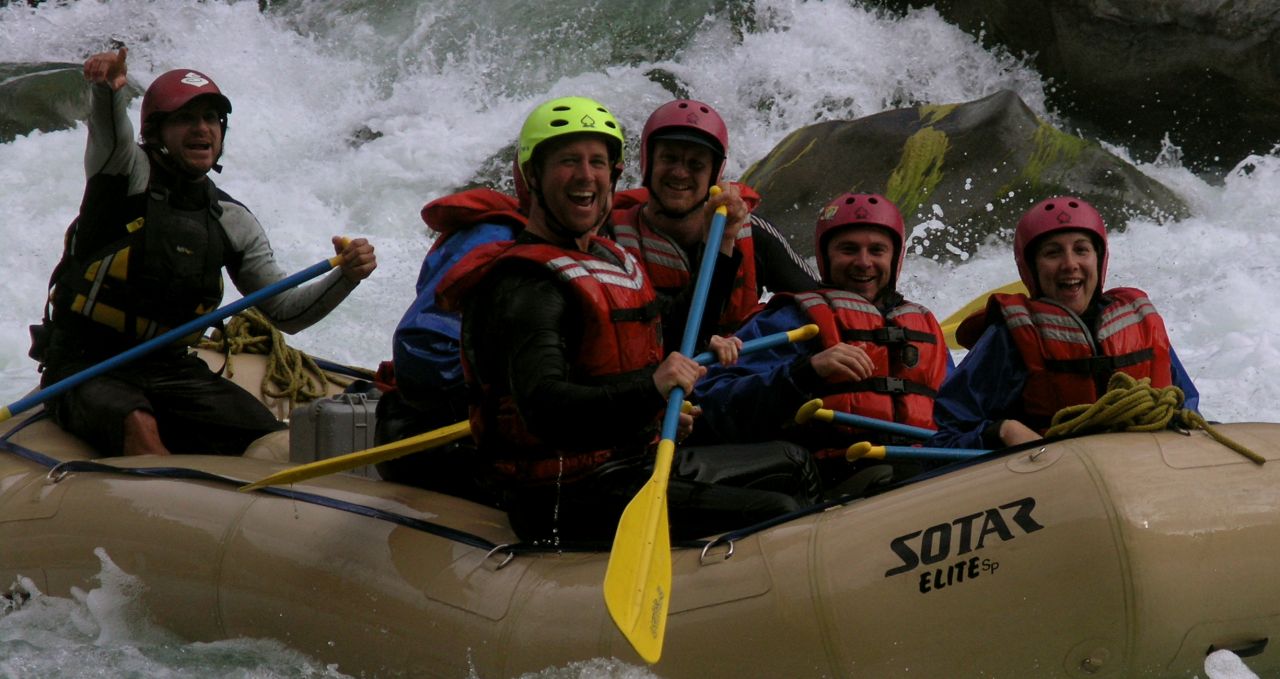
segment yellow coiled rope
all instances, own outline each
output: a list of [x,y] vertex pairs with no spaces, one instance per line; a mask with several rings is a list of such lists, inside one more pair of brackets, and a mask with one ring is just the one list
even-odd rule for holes
[[288,346],[279,330],[256,308],[250,308],[231,317],[225,325],[224,332],[213,338],[204,338],[199,347],[224,353],[227,357],[226,369],[229,377],[234,375],[230,356],[237,353],[268,354],[267,366],[261,385],[262,394],[273,398],[288,399],[291,404],[304,403],[326,395],[326,382],[345,387],[348,382],[338,379],[320,369],[313,359],[304,353]]
[[1138,380],[1122,372],[1117,372],[1109,379],[1107,391],[1096,403],[1066,407],[1054,415],[1045,437],[1065,436],[1099,432],[1138,431],[1158,431],[1173,425],[1187,430],[1198,429],[1203,430],[1220,443],[1260,465],[1265,463],[1265,458],[1223,435],[1211,426],[1197,412],[1182,408],[1185,398],[1183,391],[1175,386],[1157,388],[1151,387],[1149,377]]

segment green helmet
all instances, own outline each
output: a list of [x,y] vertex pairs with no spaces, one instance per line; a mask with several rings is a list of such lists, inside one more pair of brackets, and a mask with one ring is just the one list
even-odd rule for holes
[[581,133],[595,133],[607,136],[611,155],[617,163],[623,162],[622,151],[625,140],[619,123],[610,111],[601,104],[591,99],[580,97],[563,97],[546,102],[538,106],[526,119],[521,130],[519,141],[518,162],[522,172],[525,165],[532,157],[537,147],[550,139],[565,135]]

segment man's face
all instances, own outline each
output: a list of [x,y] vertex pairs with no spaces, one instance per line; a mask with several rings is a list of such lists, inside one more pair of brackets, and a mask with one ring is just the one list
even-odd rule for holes
[[710,149],[697,143],[674,140],[659,140],[655,143],[651,164],[649,189],[663,207],[671,212],[680,213],[691,211],[707,197],[712,179],[711,175],[715,157]]
[[828,277],[835,287],[857,294],[874,303],[888,285],[893,271],[894,244],[888,232],[880,227],[856,225],[840,229],[827,240],[826,251],[828,262]]
[[216,162],[222,151],[222,128],[220,122],[220,109],[211,98],[196,98],[181,108],[165,116],[160,129],[160,142],[168,151],[168,159],[181,170],[193,176],[206,175]]
[[572,137],[549,150],[543,159],[539,186],[546,204],[546,210],[564,226],[580,236],[602,224],[612,205],[612,169],[607,144],[597,135],[581,135]]

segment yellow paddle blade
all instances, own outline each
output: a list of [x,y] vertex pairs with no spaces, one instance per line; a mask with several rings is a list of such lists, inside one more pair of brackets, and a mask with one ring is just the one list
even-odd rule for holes
[[402,456],[443,445],[470,435],[470,422],[465,420],[432,431],[383,445],[286,469],[239,488],[242,493],[268,486],[293,483],[397,458]]
[[666,627],[672,578],[667,497],[668,478],[675,446],[674,440],[664,439],[659,443],[654,474],[627,506],[620,520],[604,579],[604,594],[607,607],[613,620],[643,660],[651,664],[660,660]]
[[955,335],[956,331],[961,323],[969,316],[985,307],[989,296],[996,293],[1007,294],[1026,294],[1027,290],[1020,280],[1012,283],[987,291],[974,298],[963,307],[952,314],[940,323],[949,348],[958,350],[964,348],[958,344]]

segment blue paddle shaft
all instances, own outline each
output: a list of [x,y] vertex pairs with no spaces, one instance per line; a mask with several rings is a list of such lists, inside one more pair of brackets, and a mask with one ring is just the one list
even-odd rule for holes
[[82,371],[78,372],[8,406],[9,415],[15,415],[44,402],[106,372],[126,364],[160,347],[176,341],[286,290],[329,271],[341,261],[338,256],[322,261],[224,306],[166,332]]
[[956,449],[929,447],[891,446],[885,446],[886,457],[939,460],[963,460],[986,454],[992,451],[981,449]]
[[[792,341],[787,330],[768,335],[744,342],[739,351],[739,355],[746,355],[758,351],[783,345]],[[704,351],[694,357],[695,362],[705,366],[712,364],[716,361],[716,356],[710,351]]]
[[926,440],[932,437],[935,432],[930,429],[897,423],[839,411],[834,411],[834,421],[840,424],[901,435],[919,440]]
[[[716,258],[725,227],[726,216],[721,207],[714,214],[704,248],[696,280],[687,322],[683,332],[680,351],[685,356],[692,357],[705,308]],[[667,405],[662,424],[661,438],[674,441],[678,427],[679,415],[684,401],[684,389],[676,386],[669,395]]]

